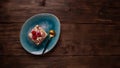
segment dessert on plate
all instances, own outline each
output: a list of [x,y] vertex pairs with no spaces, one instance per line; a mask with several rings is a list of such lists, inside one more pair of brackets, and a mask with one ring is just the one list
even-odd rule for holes
[[43,28],[38,25],[36,25],[28,34],[29,38],[37,45],[39,45],[47,36],[47,34]]

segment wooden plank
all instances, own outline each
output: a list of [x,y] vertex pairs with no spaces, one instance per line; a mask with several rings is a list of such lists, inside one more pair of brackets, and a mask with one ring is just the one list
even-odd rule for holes
[[[120,55],[120,49],[119,51],[120,45],[120,25],[110,24],[61,24],[61,35],[57,45],[48,55]],[[1,31],[0,35],[1,47],[1,55],[26,55],[28,54],[22,47],[20,43],[19,38],[20,29],[22,25],[22,23],[16,23],[12,24],[8,24],[10,25],[2,24],[2,27],[0,27],[0,31]],[[8,27],[10,28],[7,28]]]
[[28,3],[28,0],[24,1],[24,0],[17,1],[11,0],[10,1],[3,3],[2,2],[1,9],[1,13],[0,11],[1,15],[0,16],[1,22],[23,22],[30,17],[36,14],[47,12],[48,13],[52,13],[56,15],[60,18],[61,21],[70,21],[74,22],[75,21],[79,23],[99,23],[95,21],[97,20],[95,19],[98,19],[111,20],[112,17],[112,20],[118,20],[119,16],[119,13],[120,9],[118,8],[119,9],[114,9],[115,7],[119,7],[119,5],[116,6],[117,1],[113,2],[114,3],[110,9],[108,8],[107,8],[104,10],[108,12],[103,13],[105,12],[103,12],[102,16],[99,17],[99,11],[102,7],[102,6],[104,3],[104,1],[97,1],[95,0],[91,1],[87,1],[81,0],[83,1],[75,0],[69,0],[71,1],[67,0],[68,1],[60,0],[55,0],[57,1],[51,0],[47,0],[46,2],[46,6],[40,6],[38,1],[29,1]]
[[[119,22],[120,14],[120,9],[119,0],[67,0],[45,0],[45,2],[42,1],[44,0],[0,0],[0,29],[0,68],[120,68],[120,26]],[[20,43],[19,36],[21,27],[25,21],[25,20],[34,15],[40,13],[46,13],[44,12],[51,13],[52,13],[59,17],[59,18],[61,22],[61,35],[59,40],[55,48],[49,52],[49,53],[42,56],[35,56],[28,53],[23,49]]]
[[119,68],[120,66],[120,60],[119,56],[55,56],[57,57],[53,56],[37,56],[29,55],[27,56],[1,56],[0,59],[1,57],[3,61],[2,64],[2,68],[6,68],[10,67],[14,68],[18,67],[16,68],[39,68],[37,67],[44,68]]

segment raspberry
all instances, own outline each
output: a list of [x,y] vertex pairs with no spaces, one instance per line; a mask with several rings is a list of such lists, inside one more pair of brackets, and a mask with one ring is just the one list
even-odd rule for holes
[[36,35],[36,31],[33,31],[31,32],[33,36]]
[[31,37],[34,39],[32,40],[36,40],[37,38],[37,36],[35,35]]
[[38,37],[41,37],[41,33],[39,31],[37,34]]

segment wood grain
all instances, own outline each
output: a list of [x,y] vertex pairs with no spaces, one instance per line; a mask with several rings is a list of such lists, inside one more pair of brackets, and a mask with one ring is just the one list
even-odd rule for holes
[[[120,47],[120,43],[119,45],[120,39],[120,25],[111,25],[95,24],[61,24],[61,35],[58,43],[51,55],[120,55],[119,49]],[[5,25],[2,27],[9,27],[11,28],[5,28],[6,32],[2,33],[0,33],[0,41],[2,41],[1,44],[3,47],[4,48],[3,51],[2,55],[26,55],[26,53],[21,46],[19,39],[19,31],[22,25],[18,25],[18,23],[13,23],[15,24]],[[4,28],[1,27],[1,32]],[[6,44],[6,40],[10,40],[7,42]],[[11,27],[13,26],[15,26],[16,27]],[[16,29],[16,31],[13,30]]]
[[[98,56],[100,57],[96,56],[70,56],[68,57],[64,56],[52,57],[48,57],[32,56],[2,56],[4,57],[3,61],[7,61],[8,62],[3,62],[3,66],[4,65],[3,67],[7,67],[7,68],[12,66],[12,67],[17,68],[15,67],[20,68],[39,68],[37,67],[44,68],[80,68],[78,67],[85,68],[97,68],[95,67],[100,68],[119,68],[120,62],[119,63],[120,59],[120,58],[116,56],[110,56],[112,57],[105,56],[107,57],[103,56]],[[17,61],[12,61],[15,60]]]
[[[15,0],[7,2],[6,3],[2,5],[1,11],[2,11],[0,18],[2,18],[1,21],[2,22],[23,22],[31,16],[35,15],[36,14],[45,12],[50,13],[52,13],[58,16],[59,17],[61,21],[70,21],[74,22],[74,21],[78,23],[98,23],[95,21],[97,21],[102,18],[102,19],[107,20],[113,20],[115,19],[120,20],[118,19],[120,15],[120,13],[119,15],[120,10],[118,6],[119,6],[118,2],[114,1],[111,8],[111,5],[110,5],[104,9],[104,12],[99,12],[100,8],[101,10],[102,5],[104,5],[104,1],[97,2],[97,3],[93,1],[94,2],[84,1],[85,0],[81,1],[77,0],[72,1],[72,0],[71,1],[67,0],[68,1],[60,0],[55,0],[57,1],[51,0],[47,0],[46,2],[46,6],[44,7],[39,5],[38,6],[39,2],[27,1],[22,0],[20,1],[13,1]],[[102,13],[102,15],[98,15],[101,13]]]
[[[118,0],[66,0],[16,0],[0,0],[0,68],[120,68],[120,23],[119,25],[120,19],[119,21],[120,15],[120,1]],[[61,25],[61,35],[59,40],[55,48],[48,53],[42,56],[35,56],[30,54],[23,49],[20,42],[19,37],[20,31],[22,26],[27,19],[32,16],[41,13],[51,13],[56,15],[60,19]]]

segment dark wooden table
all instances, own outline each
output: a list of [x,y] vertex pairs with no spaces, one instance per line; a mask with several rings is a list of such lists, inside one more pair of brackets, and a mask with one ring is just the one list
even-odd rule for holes
[[[0,0],[0,68],[120,68],[120,0],[44,0],[46,1],[40,0]],[[59,18],[61,22],[61,35],[59,40],[55,48],[44,56],[35,56],[28,53],[22,48],[19,38],[20,30],[25,20],[34,15],[40,13],[52,13],[59,17]]]

